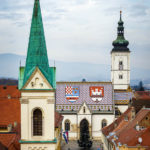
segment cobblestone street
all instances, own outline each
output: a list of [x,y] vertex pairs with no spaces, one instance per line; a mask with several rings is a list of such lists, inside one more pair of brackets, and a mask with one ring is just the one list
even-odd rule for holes
[[86,148],[88,149],[81,148],[78,146],[77,141],[70,141],[69,144],[66,144],[64,140],[62,143],[62,150],[99,150],[101,142],[102,141],[95,141],[94,140],[93,145],[90,149]]

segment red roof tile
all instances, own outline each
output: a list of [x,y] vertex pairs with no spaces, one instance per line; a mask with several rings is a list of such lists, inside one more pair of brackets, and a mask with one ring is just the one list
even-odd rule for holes
[[12,87],[12,85],[8,86],[4,86],[0,85],[0,100],[3,99],[19,99],[20,97],[20,92],[17,87],[18,86],[13,85]]
[[[137,122],[140,123],[144,117],[150,113],[150,109],[142,109],[136,114],[135,119],[132,120],[132,110],[130,107],[123,115],[116,120],[110,125],[101,130],[105,136],[109,135],[110,132],[112,132],[119,138],[115,140],[115,141],[117,145],[119,141],[122,144],[127,144],[129,146],[135,146],[140,143],[138,143],[138,137],[142,137],[143,135],[143,146],[148,146],[150,145],[150,141],[148,144],[147,140],[148,141],[147,139],[150,139],[150,135],[149,133],[150,129],[148,128],[147,130],[145,129],[138,131],[135,128]],[[114,135],[110,136],[108,139],[111,143],[112,138],[114,138]],[[124,118],[126,116],[128,116],[128,121],[125,121]],[[116,128],[115,125],[115,124],[117,124]]]
[[0,150],[7,150],[7,149],[0,141]]
[[150,92],[148,91],[136,91],[134,94],[134,96],[136,99],[149,100],[150,100]]
[[150,148],[150,127],[138,133],[135,138],[133,138],[130,142],[129,140],[128,145],[135,145],[139,144],[138,139],[140,136],[142,138],[142,142],[141,145],[144,146],[149,146]]
[[1,117],[0,122],[0,124],[3,125],[14,124],[14,122],[20,123],[20,104],[19,99],[2,99],[4,100],[0,100],[0,119]]
[[125,116],[127,116],[129,121],[130,119],[131,121],[131,112],[133,109],[133,107],[131,107],[127,109],[121,116],[108,126],[104,127],[102,130],[103,134],[106,136],[111,132],[117,131],[117,130],[121,129],[124,125],[128,123],[128,121],[125,121]]

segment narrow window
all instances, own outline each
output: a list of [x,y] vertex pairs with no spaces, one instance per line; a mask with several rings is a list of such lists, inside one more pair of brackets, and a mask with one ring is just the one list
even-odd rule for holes
[[42,113],[40,109],[36,109],[35,111],[34,109],[33,116],[33,136],[42,136]]
[[121,61],[119,61],[119,70],[123,70],[123,62]]
[[119,79],[123,79],[123,75],[119,75]]
[[71,121],[67,120],[65,122],[65,131],[70,131],[70,122]]
[[106,125],[107,127],[107,122],[104,118],[102,121],[101,127],[102,126],[103,129]]
[[86,113],[86,110],[84,106],[83,109],[83,113]]

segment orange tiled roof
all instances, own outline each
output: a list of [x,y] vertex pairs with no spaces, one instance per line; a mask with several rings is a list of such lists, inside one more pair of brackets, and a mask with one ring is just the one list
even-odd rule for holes
[[[150,146],[150,142],[147,142],[150,136],[148,133],[150,130],[149,128],[138,131],[135,128],[136,124],[140,122],[144,117],[150,113],[150,109],[142,109],[136,114],[135,119],[132,120],[132,115],[131,115],[133,108],[134,107],[129,108],[127,108],[129,109],[110,125],[101,130],[105,136],[111,135],[108,133],[114,133],[115,135],[115,136],[113,135],[108,137],[108,141],[109,139],[110,143],[112,139],[116,136],[118,139],[115,138],[115,142],[117,145],[120,141],[121,144],[127,144],[129,146],[136,146],[138,142],[138,137],[141,137],[143,134],[143,146]],[[125,121],[124,117],[127,116],[128,116],[128,121]],[[117,124],[116,126],[115,128],[115,124]]]
[[150,92],[148,91],[137,91],[133,93],[135,94],[134,95],[135,99],[144,100],[150,100]]
[[140,134],[136,135],[136,137],[132,139],[132,140],[128,142],[128,145],[135,145],[139,144],[138,139],[140,136],[142,138],[142,142],[141,145],[144,146],[149,146],[150,149],[150,127],[146,129],[138,133]]
[[131,114],[130,116],[132,109],[133,111],[133,107],[131,107],[127,109],[121,116],[108,126],[104,127],[102,130],[102,131],[105,136],[109,135],[110,132],[116,131],[120,129],[126,124],[127,124],[128,121],[125,121],[125,116],[127,116],[129,121],[130,119],[131,121]]
[[6,86],[0,85],[0,100],[5,99],[19,99],[20,97],[20,91],[19,91],[17,86],[16,85],[12,85]]
[[0,141],[0,150],[7,150],[7,146],[6,148]]

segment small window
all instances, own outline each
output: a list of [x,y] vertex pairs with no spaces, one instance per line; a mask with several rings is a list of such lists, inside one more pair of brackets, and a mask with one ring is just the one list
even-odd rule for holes
[[70,131],[70,122],[71,121],[67,120],[65,122],[65,131]]
[[121,61],[119,61],[119,70],[123,70],[123,62]]
[[119,75],[119,79],[123,79],[123,75]]
[[83,111],[83,113],[86,113],[86,108],[84,106]]
[[144,119],[148,120],[150,118],[147,117]]
[[102,126],[103,129],[106,125],[107,127],[107,122],[104,118],[102,121],[101,127]]

